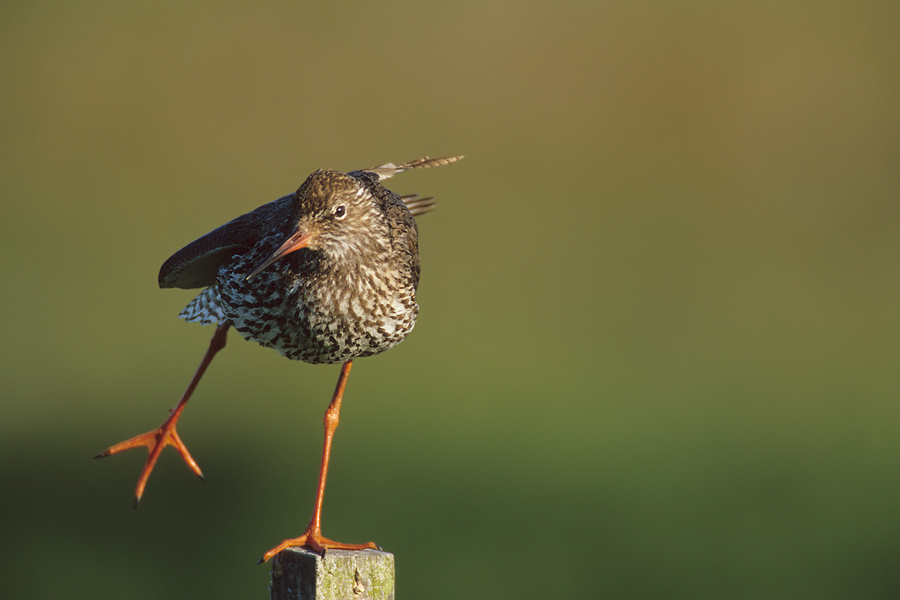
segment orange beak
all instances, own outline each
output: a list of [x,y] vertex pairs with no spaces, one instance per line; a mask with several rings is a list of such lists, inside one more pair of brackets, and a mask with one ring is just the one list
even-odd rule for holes
[[274,251],[270,256],[259,264],[244,280],[249,280],[277,260],[290,253],[300,249],[306,247],[314,235],[301,230],[297,230],[284,241],[279,248]]

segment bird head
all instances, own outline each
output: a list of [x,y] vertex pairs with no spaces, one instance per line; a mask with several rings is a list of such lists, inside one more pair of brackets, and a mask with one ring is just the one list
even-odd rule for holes
[[378,243],[378,234],[387,227],[371,192],[361,179],[341,172],[330,170],[318,170],[308,177],[292,198],[292,222],[294,227],[277,249],[250,272],[246,279],[250,279],[279,259],[304,247],[319,252],[332,259],[339,260],[365,253]]

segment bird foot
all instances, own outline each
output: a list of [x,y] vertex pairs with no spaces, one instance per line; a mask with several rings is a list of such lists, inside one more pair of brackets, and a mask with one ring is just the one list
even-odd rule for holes
[[94,458],[103,458],[133,448],[143,446],[148,448],[149,452],[147,460],[139,478],[135,494],[135,509],[138,505],[147,482],[156,462],[164,448],[170,445],[174,447],[191,470],[202,480],[203,476],[199,466],[192,457],[178,435],[175,426],[176,420],[173,416],[157,429],[134,437],[114,445],[99,454]]
[[362,544],[349,544],[337,542],[323,537],[319,531],[310,527],[304,534],[297,538],[289,539],[285,540],[279,545],[265,553],[257,564],[266,562],[280,552],[289,547],[301,546],[312,550],[321,556],[325,555],[326,549],[357,550],[372,549],[379,550],[380,548],[373,542]]

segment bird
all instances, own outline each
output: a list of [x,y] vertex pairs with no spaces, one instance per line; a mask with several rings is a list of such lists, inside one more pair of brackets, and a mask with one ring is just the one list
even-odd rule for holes
[[302,536],[287,539],[263,555],[260,564],[290,546],[305,546],[324,556],[326,549],[359,550],[378,547],[373,543],[347,544],[325,538],[321,532],[321,513],[330,453],[346,384],[354,360],[386,351],[405,339],[413,328],[419,309],[416,299],[420,270],[416,217],[435,209],[434,198],[415,195],[401,196],[383,187],[381,182],[407,170],[445,165],[459,161],[462,155],[431,159],[427,157],[400,164],[389,163],[346,173],[322,168],[313,172],[295,192],[268,203],[229,222],[185,246],[164,262],[159,273],[160,288],[204,288],[178,315],[188,322],[217,325],[209,347],[178,404],[160,427],[114,445],[94,457],[101,458],[142,446],[150,450],[136,487],[134,506],[139,505],[150,475],[164,447],[172,445],[192,471],[202,479],[202,472],[177,433],[176,425],[188,401],[215,355],[225,347],[228,330],[233,327],[245,338],[276,350],[287,358],[315,364],[342,364],[337,384],[324,418],[325,435],[312,518]]

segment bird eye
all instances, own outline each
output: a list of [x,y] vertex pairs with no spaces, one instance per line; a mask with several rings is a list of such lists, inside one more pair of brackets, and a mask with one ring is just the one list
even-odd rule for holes
[[346,215],[346,209],[344,205],[339,205],[334,209],[334,213],[335,217],[339,219],[343,219]]

